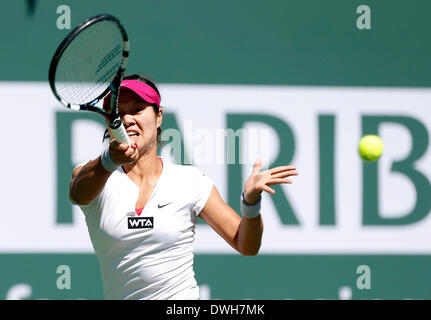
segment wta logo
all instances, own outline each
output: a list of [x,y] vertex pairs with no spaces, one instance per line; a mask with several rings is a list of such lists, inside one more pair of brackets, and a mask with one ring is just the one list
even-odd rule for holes
[[153,217],[128,217],[128,229],[152,229],[154,224]]

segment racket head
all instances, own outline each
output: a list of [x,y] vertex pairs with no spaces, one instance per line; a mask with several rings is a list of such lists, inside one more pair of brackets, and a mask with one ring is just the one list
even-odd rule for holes
[[50,64],[48,77],[51,89],[56,98],[63,104],[71,109],[96,111],[103,114],[107,118],[114,118],[117,113],[115,104],[113,110],[104,110],[95,106],[107,93],[118,88],[126,67],[129,53],[129,43],[127,33],[118,19],[108,14],[102,14],[87,19],[71,31],[66,38],[62,41],[54,54]]

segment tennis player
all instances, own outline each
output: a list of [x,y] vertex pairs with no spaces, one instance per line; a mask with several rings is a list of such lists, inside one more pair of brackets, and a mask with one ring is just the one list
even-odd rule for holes
[[231,246],[243,255],[256,255],[260,249],[263,226],[260,210],[261,192],[275,193],[271,185],[293,183],[289,177],[299,174],[293,166],[284,166],[262,171],[260,159],[255,162],[252,173],[245,184],[241,200],[241,216],[224,202],[212,180],[201,171],[193,166],[177,165],[157,156],[157,144],[163,117],[159,91],[152,81],[137,75],[124,77],[120,88],[119,111],[131,142],[130,147],[111,138],[106,150],[96,159],[77,166],[73,171],[69,195],[72,202],[80,206],[85,216],[90,237],[101,268],[105,299],[176,299],[180,300],[199,299],[199,291],[193,268],[194,255],[193,248],[196,221],[198,216],[203,219]]

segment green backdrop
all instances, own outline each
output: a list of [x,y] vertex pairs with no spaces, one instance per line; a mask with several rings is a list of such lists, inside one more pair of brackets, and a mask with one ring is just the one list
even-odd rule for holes
[[[428,39],[430,2],[416,0],[407,2],[398,0],[361,1],[345,0],[272,0],[266,1],[250,0],[234,1],[222,0],[148,1],[136,0],[114,1],[52,0],[48,1],[36,0],[32,8],[30,1],[0,1],[0,39],[2,44],[0,81],[46,81],[49,62],[58,44],[69,31],[56,28],[57,6],[66,4],[71,8],[72,26],[93,15],[104,12],[116,15],[125,25],[131,41],[131,53],[128,71],[148,74],[161,83],[253,84],[276,85],[427,87],[431,85],[430,45]],[[197,254],[195,268],[199,284],[209,286],[212,298],[243,299],[340,299],[340,288],[350,288],[352,299],[427,299],[431,298],[430,276],[431,257],[427,255],[262,255],[255,257],[244,257],[232,255],[209,255]],[[25,298],[72,299],[79,298],[102,299],[102,287],[96,257],[91,254],[23,254],[1,253],[0,258],[0,298],[4,299],[13,286],[20,283],[29,285],[33,291]],[[70,265],[72,285],[71,290],[59,290],[56,286],[56,267],[61,264]],[[371,290],[359,290],[356,285],[358,277],[357,266],[366,264],[372,269]],[[371,30],[358,30],[356,7],[366,3],[371,9]]]
[[[57,7],[65,4],[70,7],[72,28],[90,16],[104,12],[116,15],[124,24],[131,39],[131,50],[129,70],[144,72],[163,83],[213,83],[365,86],[430,86],[431,66],[428,62],[431,55],[431,47],[428,40],[430,3],[426,1],[376,0],[364,1],[344,0],[271,0],[267,1],[251,0],[230,1],[226,0],[143,1],[137,0],[114,1],[52,0],[34,0],[33,14],[29,12],[29,0],[1,1],[0,6],[0,20],[2,49],[0,53],[0,61],[13,63],[3,63],[0,80],[25,80],[46,81],[49,62],[59,43],[69,31],[56,29]],[[371,8],[371,30],[359,30],[356,26],[358,15],[355,10],[364,3]]]

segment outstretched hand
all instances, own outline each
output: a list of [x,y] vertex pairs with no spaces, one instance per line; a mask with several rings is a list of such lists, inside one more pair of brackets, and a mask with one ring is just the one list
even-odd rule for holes
[[253,165],[253,169],[252,173],[246,182],[244,188],[244,195],[245,201],[249,204],[253,204],[257,203],[262,192],[265,191],[271,194],[275,194],[275,191],[269,186],[273,185],[284,184],[290,184],[294,182],[286,177],[288,177],[299,175],[294,166],[281,166],[266,170],[260,171],[262,164],[261,158],[258,158]]

